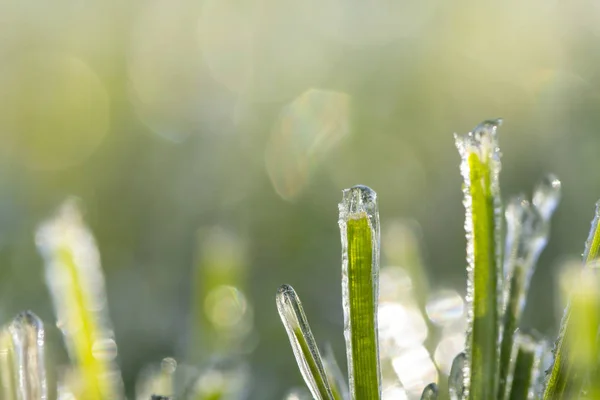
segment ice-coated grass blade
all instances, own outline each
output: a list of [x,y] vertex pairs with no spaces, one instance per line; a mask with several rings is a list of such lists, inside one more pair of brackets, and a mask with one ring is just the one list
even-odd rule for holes
[[16,366],[18,372],[16,385],[17,395],[17,399],[22,400],[35,399],[46,400],[48,396],[44,350],[44,326],[42,321],[32,312],[27,311],[19,314],[8,327],[13,343]]
[[526,296],[538,258],[547,243],[549,231],[549,221],[559,201],[561,186],[560,181],[553,175],[549,175],[538,184],[533,195],[533,205],[520,196],[511,199],[507,205],[505,213],[507,225],[507,235],[504,268],[506,276],[503,292],[502,335],[500,353],[498,399],[505,399],[506,383],[512,354],[515,331],[518,327],[525,306]]
[[454,359],[452,363],[450,373],[448,379],[448,387],[450,400],[462,400],[465,394],[465,374],[468,373],[466,356],[464,352],[460,352]]
[[[574,342],[573,337],[577,335],[572,326],[571,317],[571,301],[567,306],[560,326],[559,333],[553,352],[554,354],[554,360],[546,384],[543,397],[544,400],[558,400],[568,398],[569,393],[579,392],[583,379],[576,377],[578,369],[575,364],[575,359],[569,355],[569,345]],[[595,215],[592,221],[589,235],[587,239],[583,256],[584,264],[589,265],[599,259],[600,253],[600,200],[596,205]]]
[[17,400],[17,391],[18,369],[16,362],[16,357],[14,345],[11,334],[7,327],[0,332],[0,382],[1,386],[0,391],[2,399],[13,400]]
[[325,371],[332,391],[333,399],[336,400],[349,400],[350,398],[348,384],[335,358],[331,345],[327,344],[323,351],[323,362]]
[[508,377],[507,386],[507,392],[504,398],[497,398],[501,400],[507,399],[512,400],[533,400],[536,394],[537,384],[541,370],[540,365],[546,344],[537,342],[530,336],[516,332]]
[[69,382],[74,386],[69,388],[77,397],[89,400],[123,399],[122,385],[119,371],[114,361],[117,351],[108,317],[103,275],[101,270],[99,254],[93,236],[84,224],[82,217],[74,200],[69,200],[64,203],[55,217],[42,224],[37,230],[36,243],[46,265],[46,279],[54,304],[59,326],[62,330],[68,352],[75,366],[76,378]]
[[320,354],[303,309],[299,298],[293,288],[288,285],[282,285],[278,290],[276,298],[278,311],[287,333],[300,370],[304,379],[314,398],[318,400],[333,400],[333,396]]
[[496,134],[500,120],[482,122],[471,132],[463,136],[456,136],[456,145],[462,158],[461,171],[464,181],[464,203],[466,210],[465,226],[467,241],[467,280],[468,320],[466,349],[468,374],[464,375],[468,398],[476,400],[491,399],[496,395],[498,374],[499,338],[499,286],[501,281],[500,254],[500,194],[498,178],[501,166]]
[[423,391],[420,399],[423,400],[437,400],[439,394],[437,385],[434,383],[430,383],[425,387]]
[[376,192],[365,186],[356,186],[343,191],[343,199],[339,206],[339,221],[342,245],[342,286],[344,321],[344,334],[346,343],[351,399],[356,400],[379,400],[381,396],[381,377],[379,359],[377,324],[378,278],[379,270],[380,232]]

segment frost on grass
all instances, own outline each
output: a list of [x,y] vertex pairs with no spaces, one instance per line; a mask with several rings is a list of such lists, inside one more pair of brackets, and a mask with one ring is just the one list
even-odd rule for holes
[[499,180],[499,173],[501,168],[499,147],[497,141],[497,129],[502,120],[483,121],[471,132],[463,136],[456,136],[456,145],[461,157],[461,172],[463,179],[464,204],[466,213],[465,224],[467,243],[467,314],[468,326],[466,346],[465,384],[466,396],[472,399],[492,398],[495,394],[497,382],[500,304],[499,287],[502,277],[500,265],[500,242],[501,210]]
[[57,325],[61,328],[69,355],[76,367],[75,376],[69,389],[79,397],[91,400],[114,399],[121,399],[123,395],[120,373],[115,361],[117,350],[109,320],[104,285],[104,279],[100,263],[100,258],[94,238],[85,224],[75,201],[71,198],[61,206],[56,216],[45,222],[37,229],[36,244],[45,261],[46,271],[46,278],[58,320]]

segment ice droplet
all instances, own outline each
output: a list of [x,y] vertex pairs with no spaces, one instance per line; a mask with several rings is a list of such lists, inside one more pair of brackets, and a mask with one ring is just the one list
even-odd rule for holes
[[450,400],[462,400],[465,395],[465,381],[469,375],[469,369],[467,363],[465,352],[461,352],[455,357],[451,367],[450,374],[448,379],[448,383]]
[[435,383],[431,383],[425,387],[423,391],[421,396],[421,400],[437,400],[438,398],[438,388],[436,384]]
[[332,394],[319,351],[301,304],[300,300],[293,288],[288,285],[282,285],[278,290],[276,298],[278,311],[289,338],[295,357],[302,375],[314,398],[318,400],[330,400],[333,398]]
[[18,399],[22,400],[33,399],[47,400],[47,387],[44,350],[44,344],[45,338],[43,322],[32,312],[27,311],[19,314],[8,327],[14,346],[16,368],[17,370],[17,382],[16,387]]
[[538,209],[540,213],[545,220],[549,220],[560,202],[561,194],[561,187],[562,185],[559,179],[553,174],[548,174],[535,186],[532,202],[534,206]]

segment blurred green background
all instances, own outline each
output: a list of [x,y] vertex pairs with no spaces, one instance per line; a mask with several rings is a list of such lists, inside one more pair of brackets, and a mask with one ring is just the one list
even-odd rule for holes
[[382,224],[401,219],[417,226],[430,286],[465,291],[465,246],[461,182],[452,133],[465,133],[485,118],[504,117],[500,138],[503,154],[502,190],[505,197],[530,190],[546,171],[555,173],[562,179],[564,196],[553,222],[551,239],[534,277],[524,325],[554,337],[560,316],[555,268],[564,257],[580,255],[600,191],[600,137],[597,126],[600,119],[600,6],[594,1],[444,1],[240,0],[148,1],[87,0],[1,0],[0,9],[0,317],[6,322],[22,309],[32,309],[50,324],[48,336],[61,344],[34,239],[35,228],[70,194],[80,198],[100,249],[121,367],[130,394],[139,369],[168,355],[185,361],[196,338],[193,328],[203,267],[210,246],[199,245],[207,230],[222,229],[241,243],[233,278],[252,308],[252,339],[245,350],[252,367],[250,399],[275,399],[302,381],[275,308],[274,295],[279,284],[291,283],[301,296],[317,339],[331,343],[344,371],[337,206],[342,189],[361,182],[379,193]]

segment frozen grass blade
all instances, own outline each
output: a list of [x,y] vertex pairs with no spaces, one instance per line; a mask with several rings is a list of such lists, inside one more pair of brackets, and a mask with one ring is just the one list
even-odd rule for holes
[[45,400],[48,398],[44,350],[44,328],[43,323],[36,315],[28,311],[19,314],[13,321],[8,328],[13,342],[16,367],[18,372],[16,385],[17,395],[17,399],[22,400],[34,399]]
[[[561,322],[558,338],[555,344],[554,352],[554,361],[547,380],[543,398],[545,400],[558,400],[568,398],[569,393],[577,392],[580,388],[574,388],[574,385],[579,385],[584,381],[576,376],[578,369],[574,357],[569,355],[568,345],[574,342],[573,338],[577,333],[573,331],[571,320],[571,304],[568,304]],[[584,264],[589,265],[599,259],[600,253],[600,202],[597,202],[594,219],[592,220],[590,232],[585,247],[583,258]]]
[[538,184],[534,192],[534,206],[521,196],[511,199],[506,207],[507,237],[504,267],[506,278],[504,284],[502,324],[502,336],[500,352],[498,399],[505,399],[507,377],[513,350],[513,344],[515,331],[518,327],[525,306],[526,296],[538,258],[547,243],[549,231],[549,221],[559,201],[561,186],[560,182],[554,175],[549,175]]
[[546,344],[537,342],[529,335],[522,334],[517,332],[515,335],[515,341],[511,358],[511,364],[507,384],[507,393],[505,398],[499,398],[499,400],[509,399],[510,400],[531,400],[535,399],[537,384],[541,370],[540,366]]
[[381,378],[379,358],[377,323],[378,279],[379,269],[380,229],[376,193],[366,186],[356,186],[343,191],[343,199],[339,206],[339,221],[342,243],[342,286],[344,321],[344,334],[346,343],[351,399],[356,400],[379,400],[381,396]]
[[423,391],[420,399],[423,400],[437,400],[439,394],[437,385],[434,383],[430,383],[425,387]]
[[336,400],[346,400],[350,399],[349,391],[346,379],[345,379],[341,370],[335,358],[331,345],[327,344],[324,349],[323,354],[323,358],[324,368],[332,391],[333,399]]
[[62,330],[69,354],[75,365],[77,378],[72,381],[77,387],[70,387],[77,397],[89,400],[120,399],[123,397],[120,373],[114,362],[117,350],[108,319],[103,275],[101,270],[99,254],[93,236],[84,224],[80,213],[74,201],[70,200],[63,204],[56,216],[39,227],[36,236],[37,246],[45,261],[47,283],[53,299],[59,326]]
[[17,399],[17,390],[18,370],[16,362],[16,357],[14,345],[10,331],[5,327],[0,333],[0,378],[2,399],[12,400]]
[[468,320],[466,351],[467,359],[467,369],[470,373],[465,375],[467,395],[471,399],[491,399],[496,395],[498,371],[499,342],[499,285],[501,281],[500,254],[500,194],[498,178],[501,166],[496,134],[500,120],[482,122],[471,132],[464,136],[456,136],[456,145],[462,158],[461,171],[464,181],[464,203],[466,211],[465,227],[467,239],[468,276],[467,280]]
[[318,400],[334,400],[333,396],[320,354],[303,309],[300,300],[291,286],[287,285],[282,285],[279,289],[276,297],[279,314],[287,332],[292,348],[302,375],[314,398]]

